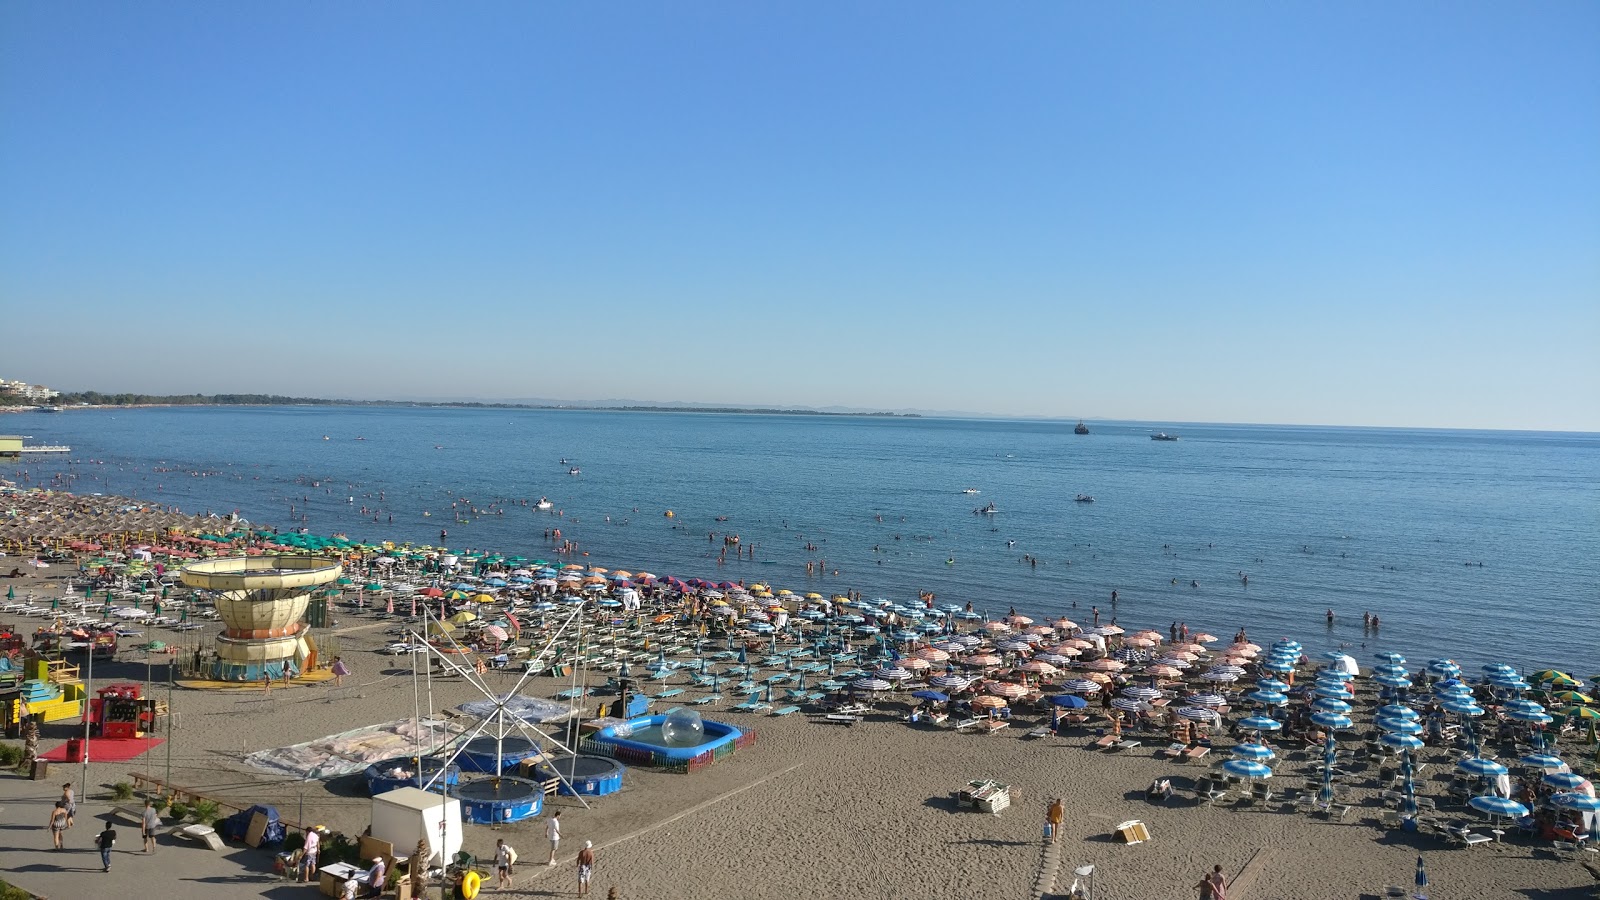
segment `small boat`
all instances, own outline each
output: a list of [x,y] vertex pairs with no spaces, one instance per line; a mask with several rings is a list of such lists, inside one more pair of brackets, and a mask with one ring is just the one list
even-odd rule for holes
[[542,496],[536,504],[536,509],[545,510],[551,509],[553,505],[551,501]]
[[1075,498],[1075,502],[1082,503],[1091,503],[1095,502],[1095,498],[1093,496],[1082,494],[1078,494]]
[[1090,433],[1089,429],[1083,421],[1080,419],[1074,429],[1074,434],[1079,435],[1086,435]]
[[974,514],[985,515],[994,515],[999,511],[996,505],[992,502],[985,506],[973,510]]
[[1150,436],[1153,441],[1175,442],[1181,439],[1176,435],[1170,435],[1164,432],[1159,432]]
[[575,466],[569,469],[568,474],[572,476],[576,476],[581,474],[581,469]]
[[968,488],[962,490],[962,494],[975,494],[980,493],[979,489]]

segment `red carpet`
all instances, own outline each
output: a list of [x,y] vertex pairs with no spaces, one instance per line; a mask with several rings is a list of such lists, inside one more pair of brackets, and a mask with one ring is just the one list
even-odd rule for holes
[[[164,742],[163,738],[147,736],[140,739],[118,740],[95,737],[90,739],[88,749],[91,762],[116,762],[132,759],[158,746]],[[39,755],[41,759],[58,763],[67,762],[67,745],[63,744]]]

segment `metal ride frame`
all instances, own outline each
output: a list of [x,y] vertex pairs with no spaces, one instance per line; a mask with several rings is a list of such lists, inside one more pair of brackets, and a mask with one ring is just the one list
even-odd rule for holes
[[[479,721],[475,728],[451,740],[457,744],[438,771],[421,789],[430,792],[436,782],[441,783],[441,795],[447,791],[442,780],[446,772],[472,740],[481,735],[492,722],[495,726],[496,752],[496,777],[503,777],[503,741],[512,726],[537,747],[553,746],[575,757],[577,752],[559,739],[507,709],[507,704],[534,673],[531,666],[525,667],[521,676],[509,691],[502,695],[492,690],[473,667],[463,665],[412,629],[409,634],[412,641],[426,648],[425,665],[434,657],[438,658],[441,668],[462,677],[494,705],[493,711]],[[569,627],[574,628],[576,644],[581,648],[584,606],[575,607],[550,635],[543,648],[529,659],[542,658]],[[590,806],[558,767],[552,766],[556,777],[586,810]],[[578,721],[577,690],[580,666],[574,665],[572,678],[574,691],[570,706],[573,712],[566,721]],[[440,626],[439,634],[446,638],[459,654],[465,652],[447,629]],[[425,618],[442,626],[445,620],[435,616],[429,605],[424,605]],[[422,756],[420,745],[420,708],[418,712],[418,758]],[[431,666],[427,672],[431,712]],[[416,667],[416,654],[413,650],[413,675],[415,691]],[[534,735],[549,742],[541,745]]]

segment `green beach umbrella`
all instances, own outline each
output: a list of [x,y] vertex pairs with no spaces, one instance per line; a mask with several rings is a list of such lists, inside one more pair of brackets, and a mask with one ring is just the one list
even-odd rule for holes
[[15,601],[15,592],[14,587],[8,587],[6,595],[6,599],[9,601]]

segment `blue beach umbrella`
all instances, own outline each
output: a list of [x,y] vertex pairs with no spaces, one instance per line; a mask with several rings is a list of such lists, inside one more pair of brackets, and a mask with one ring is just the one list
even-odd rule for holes
[[935,702],[945,702],[949,700],[949,695],[942,692],[929,690],[920,690],[910,694],[913,698]]
[[1430,673],[1445,678],[1453,678],[1459,675],[1461,671],[1459,665],[1448,659],[1437,658],[1429,661],[1427,668]]
[[1505,702],[1502,706],[1507,713],[1518,712],[1545,712],[1544,706],[1534,701],[1525,699],[1516,699]]
[[1058,707],[1073,709],[1081,709],[1087,707],[1088,703],[1083,697],[1073,694],[1058,694],[1049,698],[1051,704]]
[[1542,753],[1530,753],[1518,759],[1522,765],[1543,769],[1559,769],[1564,763],[1558,756]]
[[1495,777],[1508,773],[1508,769],[1503,765],[1493,760],[1480,757],[1470,757],[1457,762],[1457,768],[1470,774],[1482,777]]
[[1408,678],[1401,675],[1383,674],[1379,674],[1371,678],[1373,682],[1382,686],[1398,689],[1405,689],[1413,686],[1413,682]]
[[1272,769],[1265,764],[1251,760],[1235,758],[1224,761],[1220,767],[1228,773],[1242,778],[1253,779],[1266,779],[1272,776]]
[[1506,713],[1507,718],[1524,722],[1540,724],[1550,724],[1554,719],[1548,713],[1541,711],[1534,711],[1520,710]]
[[1505,816],[1514,818],[1527,815],[1528,809],[1522,804],[1511,799],[1493,795],[1483,795],[1470,798],[1469,805],[1478,810],[1486,813],[1493,817]]
[[1415,735],[1424,732],[1424,726],[1415,720],[1386,717],[1381,717],[1375,720],[1376,726],[1381,730],[1386,732],[1407,735]]
[[1570,772],[1549,772],[1543,776],[1542,781],[1558,791],[1574,791],[1580,789],[1586,780],[1583,776]]
[[1259,690],[1267,692],[1282,693],[1287,691],[1290,687],[1287,683],[1277,679],[1271,678],[1265,678],[1257,681],[1256,685]]
[[1336,762],[1336,743],[1331,730],[1326,736],[1324,745],[1322,783],[1318,796],[1318,802],[1326,806],[1330,805],[1334,800],[1333,781],[1333,773]]
[[1481,671],[1489,675],[1505,674],[1516,675],[1516,669],[1508,664],[1502,663],[1492,663],[1481,666]]
[[1275,731],[1282,728],[1282,724],[1271,717],[1259,715],[1253,715],[1239,720],[1238,726],[1244,729],[1254,731]]
[[1415,796],[1414,771],[1409,750],[1402,753],[1401,760],[1402,792],[1401,813],[1413,817],[1417,815],[1418,808]]
[[1452,698],[1441,702],[1440,706],[1445,710],[1462,716],[1475,717],[1483,715],[1484,710],[1470,699]]
[[1415,883],[1416,891],[1414,895],[1415,900],[1427,900],[1425,891],[1428,886],[1428,878],[1425,867],[1423,858],[1419,855],[1417,859],[1415,878]]
[[1402,704],[1389,704],[1375,709],[1375,714],[1379,717],[1416,721],[1420,718],[1419,714],[1413,709]]
[[1283,706],[1288,704],[1288,698],[1282,692],[1258,691],[1249,692],[1245,695],[1246,699],[1265,706]]
[[1328,712],[1317,712],[1312,714],[1311,719],[1316,724],[1330,730],[1346,730],[1354,727],[1353,721],[1346,715]]
[[1593,811],[1600,810],[1600,799],[1578,792],[1562,792],[1551,795],[1548,801],[1557,808],[1582,811]]
[[1349,714],[1353,709],[1351,705],[1343,700],[1328,698],[1322,698],[1315,700],[1312,704],[1312,708],[1316,710],[1344,714]]
[[1262,762],[1275,758],[1275,754],[1270,748],[1260,744],[1249,743],[1235,745],[1231,751],[1234,758]]
[[1380,735],[1380,741],[1387,746],[1405,750],[1413,750],[1420,749],[1425,745],[1422,740],[1413,735],[1390,732]]
[[1268,660],[1260,665],[1260,668],[1266,671],[1277,672],[1291,672],[1296,667],[1292,661]]
[[1382,651],[1374,654],[1375,659],[1382,663],[1393,665],[1403,665],[1406,661],[1404,656],[1396,652],[1390,651]]
[[1408,676],[1409,672],[1403,665],[1383,663],[1373,667],[1373,675],[1383,674],[1402,676]]

